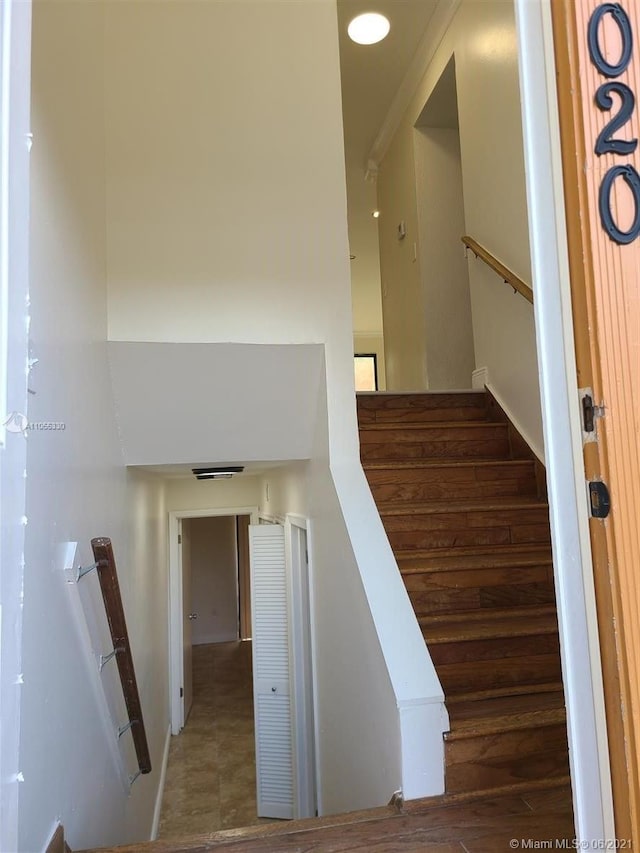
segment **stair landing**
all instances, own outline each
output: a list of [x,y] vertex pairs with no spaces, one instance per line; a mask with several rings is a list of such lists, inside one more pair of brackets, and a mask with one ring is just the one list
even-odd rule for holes
[[[114,848],[103,848],[100,853],[208,853],[215,851],[234,853],[261,853],[267,851],[282,853],[346,853],[351,850],[366,853],[494,853],[510,850],[510,839],[531,841],[530,847],[560,847],[563,840],[565,849],[571,849],[574,835],[570,789],[565,781],[543,791],[534,784],[525,789],[490,793],[482,798],[457,795],[410,801],[399,807],[395,805],[329,817],[268,824],[236,830],[229,830],[178,841],[167,840]],[[94,850],[83,853],[99,853]]]

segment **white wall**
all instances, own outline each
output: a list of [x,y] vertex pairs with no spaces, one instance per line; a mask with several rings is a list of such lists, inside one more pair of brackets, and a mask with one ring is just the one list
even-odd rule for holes
[[[381,164],[377,182],[378,190],[378,205],[384,213],[379,220],[381,287],[387,389],[397,391],[415,391],[428,389],[425,313],[423,309],[423,300],[419,253],[417,247],[419,236],[418,230],[413,128],[402,124]],[[405,221],[406,237],[398,241],[398,224]]]
[[[396,389],[411,381],[420,388],[425,348],[419,339],[423,333],[411,313],[419,303],[419,265],[411,264],[408,251],[394,259],[394,230],[400,217],[407,221],[408,237],[402,242],[410,245],[418,233],[412,137],[415,124],[449,60],[455,53],[466,231],[528,283],[531,279],[514,10],[511,0],[464,1],[434,55],[379,169],[379,206],[392,212],[391,218],[381,218],[381,261],[388,386]],[[514,293],[480,262],[469,260],[469,267],[476,367],[487,367],[491,386],[536,452],[542,454],[543,446],[533,312],[532,307]],[[404,323],[409,322],[407,335],[403,338]]]
[[458,128],[421,127],[414,130],[414,145],[417,191],[420,263],[424,305],[428,386],[430,390],[470,389],[475,362],[468,267],[461,248],[460,237],[465,231],[463,189]]
[[382,335],[382,319],[378,235],[378,222],[371,214],[377,208],[377,194],[375,181],[364,181],[364,168],[359,163],[357,172],[352,172],[353,177],[347,187],[350,249],[355,256],[350,265],[351,275],[351,291],[353,311],[353,329],[355,335]]
[[192,639],[194,645],[238,640],[238,578],[236,524],[235,516],[195,518],[188,520],[191,534],[191,612],[198,615],[192,623]]
[[314,631],[316,647],[317,733],[320,750],[320,805],[322,814],[386,804],[395,790],[402,789],[408,798],[443,792],[444,751],[442,733],[449,727],[440,686],[382,526],[371,522],[378,514],[361,466],[357,463],[327,466],[327,436],[318,428],[309,474],[310,529]]
[[[442,695],[359,463],[353,379],[353,349],[336,14],[333,0],[300,3],[221,0],[215,3],[108,4],[106,97],[109,338],[122,347],[128,341],[266,345],[322,343],[326,367],[320,384],[322,404],[311,418],[318,434],[302,458],[312,459],[308,500],[315,530],[319,677],[321,701],[322,792],[330,810],[381,804],[410,776],[408,767],[421,767],[426,777],[409,784],[414,797],[442,786],[442,756],[429,763],[420,744],[442,739],[437,725],[413,739],[414,753],[403,765],[399,733],[404,724],[398,698],[420,701],[427,695],[440,707]],[[284,442],[272,424],[303,434],[308,421],[294,383],[282,383],[279,413],[269,408],[241,421],[235,412],[246,410],[247,387],[233,386],[204,424],[219,438],[206,449],[227,456],[243,453],[240,459],[292,459],[294,443]],[[150,392],[145,384],[144,400],[129,394],[127,406],[137,406],[136,418],[129,418],[119,392],[123,436],[144,416],[149,426],[145,435],[138,432],[131,461],[149,461],[159,435],[168,435],[162,420],[141,412]],[[204,389],[185,372],[177,410],[190,412]],[[162,373],[151,384],[150,406],[172,407],[175,382],[161,388]],[[228,357],[209,362],[210,381],[233,368]],[[360,526],[357,556],[349,542],[352,526]],[[118,388],[132,380],[116,367]],[[362,727],[362,706],[369,708],[369,725]],[[188,447],[182,434],[173,446]]]
[[257,476],[240,475],[228,480],[210,481],[198,481],[193,477],[170,479],[166,480],[167,511],[195,510],[224,508],[228,507],[237,508],[245,508],[259,505],[261,490],[261,478]]
[[285,466],[273,469],[263,474],[261,484],[260,510],[265,516],[282,518],[289,513],[304,516],[309,515],[309,462],[296,462]]
[[[283,429],[305,435],[304,424],[313,423],[317,434],[304,450],[314,466],[308,500],[316,531],[318,657],[323,795],[330,810],[385,803],[401,784],[418,796],[442,785],[442,756],[429,764],[419,743],[441,738],[442,726],[413,733],[417,747],[409,761],[402,702],[442,697],[359,463],[353,379],[353,352],[336,21],[334,0],[186,3],[175,4],[42,4],[36,61],[46,123],[56,129],[39,151],[41,164],[42,200],[38,195],[39,239],[34,250],[40,280],[51,284],[35,330],[38,349],[46,333],[60,363],[48,375],[52,394],[36,398],[49,418],[69,417],[68,448],[41,459],[40,477],[57,474],[48,491],[36,484],[34,516],[37,522],[36,559],[45,566],[48,539],[74,536],[85,543],[89,529],[117,533],[127,510],[106,367],[103,284],[107,272],[109,337],[123,347],[127,342],[254,345],[321,344],[324,358],[320,410],[310,411],[277,371],[268,381],[283,387],[279,413],[273,407],[240,421],[246,387],[232,386],[191,435],[212,429],[231,454],[236,430],[244,436],[243,457],[292,458],[272,424],[290,419]],[[135,821],[132,813],[152,788],[153,780],[140,779],[126,805],[113,788],[90,712],[93,698],[78,694],[83,723],[73,732],[79,742],[64,783],[53,790],[51,768],[34,777],[36,749],[41,756],[49,735],[38,714],[47,690],[72,693],[71,669],[56,684],[40,652],[41,628],[35,614],[45,595],[30,589],[29,666],[34,673],[24,727],[29,787],[25,786],[24,843],[40,845],[42,824],[55,812],[64,816],[72,846],[83,847],[140,837],[149,814],[146,798]],[[140,383],[124,405],[116,358],[112,358],[122,432],[130,463],[180,462],[186,452],[209,455],[218,443],[211,440],[188,452],[182,430],[199,411],[195,404],[229,367],[227,348],[212,364],[207,375],[183,372],[173,384],[158,364],[153,386],[163,392],[165,420],[128,418],[127,408],[159,401]],[[140,612],[139,647],[160,628],[132,575],[130,588]],[[148,677],[142,702],[156,692],[151,715],[166,721],[165,686]],[[168,439],[167,422],[174,428],[173,459],[157,458],[158,441]],[[296,478],[281,487],[303,509],[304,491]],[[59,768],[68,743],[63,737],[51,754]],[[78,758],[92,752],[92,782],[85,784],[86,768]],[[418,768],[429,778],[412,781],[410,769]],[[143,646],[136,650],[148,666],[151,652]],[[362,727],[362,705],[369,708],[368,726]],[[54,632],[54,639],[66,648],[74,645]],[[153,578],[158,590],[166,590],[161,574]],[[289,365],[297,360],[298,348],[290,347]],[[64,635],[64,621],[56,614],[56,629]],[[164,565],[156,554],[148,569]],[[54,511],[64,520],[49,524]]]
[[[0,275],[0,295],[3,326],[0,326],[0,371],[7,370],[5,375],[0,374],[0,419],[3,423],[11,412],[26,413],[28,396],[25,363],[28,356],[28,230],[29,208],[29,154],[23,140],[30,129],[30,47],[31,6],[24,2],[4,2],[0,14],[0,59],[2,63],[2,88],[0,94],[0,107],[3,117],[10,115],[10,122],[3,121],[0,130],[3,166],[0,170],[0,256],[3,260]],[[20,758],[19,754],[21,645],[24,540],[26,442],[21,434],[8,432],[3,436],[0,428],[0,504],[2,512],[0,540],[0,610],[1,616],[0,657],[0,850],[13,850],[17,848]]]
[[[184,462],[193,466],[240,462],[308,458],[311,450],[323,356],[322,347],[315,345],[279,346],[275,345],[109,342],[109,353],[120,433],[126,463],[134,465],[153,465]],[[192,314],[199,314],[197,304]]]
[[300,3],[222,0],[213,4],[187,1],[179,3],[107,3],[107,60],[106,93],[109,337],[113,340],[263,343],[326,343],[330,417],[335,427],[330,440],[336,453],[357,453],[352,371],[352,328],[336,16],[333,0]]
[[[31,208],[31,339],[33,356],[40,360],[30,376],[29,420],[64,422],[64,431],[31,431],[28,438],[23,655],[23,690],[19,766],[25,778],[20,787],[18,851],[41,851],[57,818],[64,823],[69,844],[75,849],[149,838],[168,721],[166,611],[166,512],[162,482],[158,478],[125,470],[118,441],[107,360],[106,323],[105,179],[102,90],[103,9],[100,4],[46,2],[34,6],[32,199]],[[91,537],[112,537],[154,772],[137,780],[129,795],[114,764],[114,743],[126,762],[123,774],[132,773],[130,736],[117,742],[115,729],[122,719],[113,719],[108,730],[103,724],[104,701],[94,655],[109,651],[106,617],[100,610],[96,575],[88,575],[78,587],[68,583],[59,561],[59,543],[78,541],[77,564],[91,564]],[[74,608],[74,601],[85,605],[89,625],[83,624],[84,614]],[[106,681],[113,678],[113,669],[103,674]]]

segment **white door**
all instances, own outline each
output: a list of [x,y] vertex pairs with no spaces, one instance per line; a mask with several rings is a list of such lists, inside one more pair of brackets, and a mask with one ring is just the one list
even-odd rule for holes
[[191,610],[192,595],[191,588],[191,550],[190,523],[189,519],[179,520],[179,547],[182,578],[183,641],[183,657],[182,700],[183,707],[182,718],[182,727],[186,724],[192,705],[193,698],[192,681],[192,618],[195,618]]
[[285,539],[283,525],[251,525],[249,529],[253,631],[253,670],[256,758],[257,816],[284,819],[293,819],[295,806],[290,671],[289,622],[289,602],[285,555]]

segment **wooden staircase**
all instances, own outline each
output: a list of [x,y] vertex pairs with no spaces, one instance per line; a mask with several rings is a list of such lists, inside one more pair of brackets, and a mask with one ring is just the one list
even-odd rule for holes
[[543,471],[490,396],[485,392],[359,395],[358,400],[362,461],[376,501],[445,693],[452,728],[446,737],[446,794],[403,803],[396,799],[387,807],[306,820],[264,824],[173,841],[168,840],[108,849],[99,853],[228,853],[360,851],[364,853],[492,853],[508,849],[524,838],[530,847],[573,847],[574,834],[548,518]]
[[555,603],[548,514],[543,470],[487,391],[453,393],[391,394],[358,395],[358,408],[362,464],[444,691],[452,729],[445,737],[447,793],[503,791],[569,784],[568,752]]

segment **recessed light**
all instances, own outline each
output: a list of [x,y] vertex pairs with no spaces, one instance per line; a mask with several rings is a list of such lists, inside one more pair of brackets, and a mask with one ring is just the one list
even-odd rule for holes
[[384,39],[390,31],[390,22],[384,15],[377,13],[366,13],[358,16],[352,20],[348,26],[348,35],[355,43],[366,45],[374,44]]
[[378,219],[380,216],[380,212],[379,210],[376,210],[372,211],[372,216],[374,219]]

